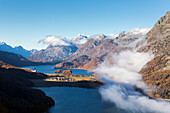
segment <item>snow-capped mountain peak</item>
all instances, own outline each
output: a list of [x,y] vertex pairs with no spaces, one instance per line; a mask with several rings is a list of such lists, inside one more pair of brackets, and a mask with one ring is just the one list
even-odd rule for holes
[[106,37],[110,39],[115,39],[113,38],[118,37],[119,34],[105,34]]
[[98,35],[93,39],[98,40],[102,40],[106,38],[107,37],[103,34],[100,34]]
[[138,33],[142,34],[145,34],[151,29],[149,28],[135,28],[128,31],[125,31],[125,34],[140,34]]
[[83,34],[78,34],[78,35],[74,37],[71,41],[76,44],[82,45],[86,43],[90,38],[90,36]]
[[147,28],[135,28],[128,31],[124,31],[120,33],[118,37],[116,37],[115,41],[119,43],[121,45],[126,45],[133,44],[133,47],[135,45],[138,40],[136,39],[142,40],[146,35],[149,31],[151,29]]
[[4,42],[0,42],[0,45],[6,45],[6,43]]

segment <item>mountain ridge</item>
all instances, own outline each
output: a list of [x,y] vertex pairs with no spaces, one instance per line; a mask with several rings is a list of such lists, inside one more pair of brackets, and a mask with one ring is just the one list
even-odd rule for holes
[[38,50],[35,49],[29,50],[24,49],[22,46],[17,46],[13,47],[9,45],[4,42],[0,42],[0,49],[1,51],[10,52],[21,55],[26,58]]
[[57,61],[61,61],[67,58],[68,57],[78,49],[75,45],[73,46],[63,46],[65,45],[61,46],[59,45],[53,46],[55,45],[49,45],[47,48],[36,52],[29,56],[28,58],[30,61],[39,62],[50,62]]
[[155,55],[153,59],[150,61],[148,63],[139,73],[143,74],[144,80],[147,83],[151,85],[153,85],[157,87],[153,93],[153,96],[155,96],[159,98],[163,98],[170,99],[170,92],[169,88],[170,84],[170,26],[170,11],[168,11],[165,15],[158,20],[152,29],[148,32],[146,37],[137,44],[138,50],[138,52],[147,52]]
[[[141,38],[143,38],[149,29],[144,28],[144,29],[137,28],[124,32],[120,33],[117,37],[112,38],[108,37],[108,35],[101,34],[97,35],[89,40],[74,53],[71,55],[65,60],[68,60],[56,65],[56,66],[60,67],[64,66],[64,68],[74,68],[89,69],[93,69],[97,67],[99,63],[103,62],[105,58],[106,59],[109,59],[110,54],[114,53],[118,53],[125,50],[132,50],[133,47],[127,46],[125,45],[128,45]],[[89,57],[85,57],[88,62],[83,62],[80,60],[82,56],[84,56],[85,55]],[[80,61],[80,63],[77,62]],[[136,33],[133,33],[134,32]],[[89,58],[91,59],[88,59]]]

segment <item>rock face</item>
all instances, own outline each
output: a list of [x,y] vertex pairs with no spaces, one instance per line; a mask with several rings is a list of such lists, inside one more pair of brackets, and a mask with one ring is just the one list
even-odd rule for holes
[[156,54],[154,55],[165,54],[170,54],[169,51],[170,53],[170,11],[168,11],[165,16],[161,17],[160,19],[154,26],[147,34],[147,37],[143,40],[139,42],[137,46],[138,46],[141,48],[137,51],[142,52],[148,52]]
[[49,45],[45,50],[42,50],[38,51],[27,58],[30,60],[36,62],[48,62],[59,61],[63,60],[67,58],[72,54],[78,49],[75,45],[69,46],[63,46],[65,45],[59,46],[60,45],[56,46]]
[[146,38],[145,38],[138,43],[137,46],[140,49],[137,51],[142,52],[147,52],[152,53],[156,56],[151,61],[139,72],[144,75],[144,81],[145,81],[149,84],[157,86],[158,89],[153,93],[154,95],[158,97],[170,99],[170,58],[170,17],[170,11],[168,11],[165,16],[162,17],[147,34]]
[[0,42],[0,51],[10,52],[21,55],[22,56],[26,58],[38,50],[35,49],[29,50],[24,49],[22,46],[18,46],[14,47],[14,48],[9,45],[8,45],[4,42]]

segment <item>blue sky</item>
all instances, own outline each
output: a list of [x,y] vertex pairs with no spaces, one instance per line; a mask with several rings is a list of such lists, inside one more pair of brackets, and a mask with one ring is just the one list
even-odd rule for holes
[[0,0],[0,41],[4,41],[11,45],[22,45],[24,48],[29,49],[35,48],[39,49],[43,48],[48,45],[38,44],[37,42],[42,39],[46,38],[47,35],[65,36],[66,38],[70,39],[80,33],[87,34],[91,35],[101,33],[109,34],[111,33],[116,34],[122,31],[129,30],[133,28],[139,27],[144,28],[151,28],[157,21],[160,17],[164,16],[167,11],[170,10],[170,0]]

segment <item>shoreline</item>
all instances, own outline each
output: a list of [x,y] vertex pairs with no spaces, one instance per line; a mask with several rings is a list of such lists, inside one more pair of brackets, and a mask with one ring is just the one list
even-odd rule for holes
[[[100,81],[90,81],[86,80],[82,81],[66,82],[58,81],[46,81],[41,79],[37,80],[36,79],[32,80],[34,79],[30,80],[33,82],[35,86],[33,87],[76,87],[90,89],[96,89],[103,85],[105,85],[105,83]],[[161,100],[168,102],[170,102],[170,99],[158,98],[153,97],[149,96],[146,94],[144,94],[146,96],[152,99]],[[90,71],[88,69],[78,68],[61,68],[65,70],[70,69],[77,69]],[[57,69],[62,69],[60,68],[54,68]],[[139,91],[139,92],[143,94],[142,92]]]
[[62,82],[50,81],[46,81],[43,79],[30,79],[30,82],[31,80],[34,84],[34,87],[77,87],[91,89],[96,89],[103,85],[105,84],[103,82],[95,81],[82,81],[68,82]]

